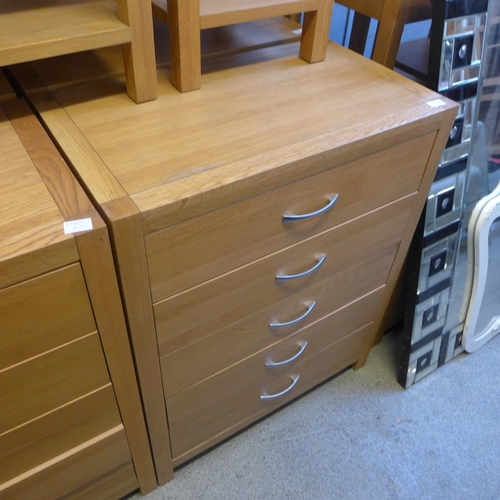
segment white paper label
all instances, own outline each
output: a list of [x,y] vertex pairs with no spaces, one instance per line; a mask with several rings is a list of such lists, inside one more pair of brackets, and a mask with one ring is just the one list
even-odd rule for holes
[[426,104],[433,108],[443,106],[447,104],[442,100],[440,99],[434,99],[436,100],[428,101]]
[[64,222],[63,227],[64,225],[64,234],[70,234],[83,231],[87,231],[93,229],[92,218],[81,219],[77,220]]

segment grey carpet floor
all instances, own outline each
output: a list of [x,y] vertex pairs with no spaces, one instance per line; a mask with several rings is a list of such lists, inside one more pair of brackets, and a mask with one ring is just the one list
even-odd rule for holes
[[380,345],[372,350],[366,366],[358,371],[348,370],[277,412],[186,465],[176,470],[174,480],[144,497],[133,495],[133,500],[255,500],[259,499],[290,500],[370,499],[441,500],[500,499],[500,335],[472,355],[462,354],[406,391],[396,383],[396,369],[399,337],[388,333]]

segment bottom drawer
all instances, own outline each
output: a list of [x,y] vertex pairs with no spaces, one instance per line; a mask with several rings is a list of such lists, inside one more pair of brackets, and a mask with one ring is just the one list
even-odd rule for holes
[[66,500],[77,499],[107,500],[118,499],[138,488],[138,484],[131,459],[125,432],[122,424],[94,438],[40,466],[35,468],[19,477],[0,486],[0,500],[35,500],[46,499],[55,500],[62,499]]
[[9,481],[49,462],[55,458],[121,424],[120,416],[112,387],[109,385],[97,391],[47,414],[26,424],[0,435],[0,486]]
[[[231,434],[228,430],[244,420],[248,423],[272,411],[356,361],[361,353],[370,329],[370,323],[383,295],[384,286],[372,293],[324,318],[292,336],[266,349],[186,390],[179,393],[167,400],[173,458],[177,465]],[[291,348],[302,349],[307,341],[303,355],[286,364],[266,368],[265,363],[271,360],[278,362],[288,359]],[[264,400],[260,397],[265,394],[275,396]]]

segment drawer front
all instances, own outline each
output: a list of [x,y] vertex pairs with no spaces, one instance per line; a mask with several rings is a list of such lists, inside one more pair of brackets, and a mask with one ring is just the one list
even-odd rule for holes
[[0,372],[0,434],[29,421],[100,388],[110,383],[109,377],[98,334],[95,333],[23,363],[14,366]]
[[[154,308],[160,356],[164,356],[227,327],[254,313],[314,286],[327,278],[398,244],[405,228],[414,200],[413,195],[311,238],[223,276],[156,304]],[[296,274],[311,268],[321,256],[326,256],[320,267],[312,273],[304,277],[291,280],[276,280],[277,273]],[[289,311],[292,318],[296,311]],[[276,309],[276,314],[285,314]],[[319,317],[314,312],[313,317]]]
[[[146,248],[154,303],[318,233],[414,192],[418,189],[421,178],[435,134],[430,134],[331,170],[173,226],[146,236]],[[338,194],[338,200],[334,207],[314,217],[294,222],[283,222],[283,216],[288,213],[303,214],[314,212],[325,206],[327,197]]]
[[[191,457],[227,437],[227,431],[237,427],[240,422],[244,421],[246,425],[271,412],[352,364],[358,359],[370,330],[371,325],[367,325],[316,354],[299,363],[292,369],[264,385],[257,385],[247,389],[239,394],[234,398],[225,402],[222,406],[215,407],[208,413],[171,432],[171,438],[173,457],[177,465],[186,459]],[[259,398],[264,394],[278,394],[284,392],[283,396],[263,401]],[[292,378],[299,375],[298,379]]]
[[[38,468],[3,485],[0,490],[0,500],[11,500],[70,499],[101,499],[120,498],[138,488],[137,480],[131,460],[127,440],[123,426],[118,426],[113,429],[100,435],[93,439],[48,463],[43,467]],[[40,492],[45,493],[42,498]]]
[[[333,276],[305,289],[277,303],[271,305],[213,334],[161,358],[163,385],[166,398],[195,384],[259,351],[276,343],[328,315],[332,312],[377,288],[384,284],[398,247],[394,246],[378,255],[340,271]],[[281,321],[288,321],[306,314],[311,311],[303,320],[288,326],[270,328],[270,321],[277,317]]]
[[5,289],[0,291],[0,316],[2,320],[0,331],[0,370],[4,369],[79,338],[96,330],[94,319],[80,265],[76,264]]
[[[385,287],[381,287],[368,295],[268,348],[263,350],[219,373],[167,399],[170,431],[173,431],[202,416],[222,407],[231,400],[254,387],[266,387],[280,377],[296,369],[298,365],[326,347],[340,340],[371,322],[377,308],[382,298]],[[266,369],[266,363],[270,360],[278,362],[292,358],[301,350],[304,342],[308,342],[300,357],[289,363]]]
[[112,387],[108,386],[98,391],[62,407],[0,436],[0,485],[68,451],[121,424],[120,418]]

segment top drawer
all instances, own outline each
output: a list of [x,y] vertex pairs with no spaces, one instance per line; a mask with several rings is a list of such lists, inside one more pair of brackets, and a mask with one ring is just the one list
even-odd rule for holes
[[[417,190],[435,134],[432,133],[317,175],[167,228],[146,236],[146,247],[152,291],[153,303],[166,298],[247,263],[372,210]],[[333,207],[315,216],[289,222],[282,221],[284,214],[305,214],[318,211],[327,205],[328,198],[338,194],[338,200]]]

